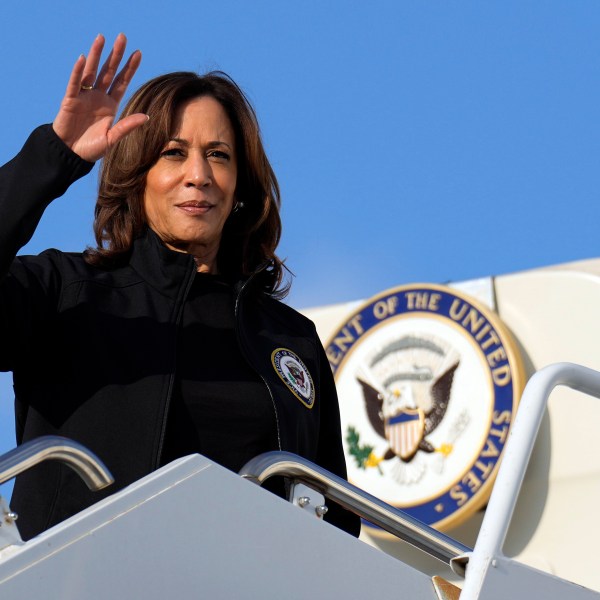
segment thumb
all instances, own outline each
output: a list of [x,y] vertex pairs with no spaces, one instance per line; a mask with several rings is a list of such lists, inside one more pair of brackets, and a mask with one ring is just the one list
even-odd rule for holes
[[117,122],[107,133],[108,146],[111,147],[130,133],[135,129],[143,125],[149,121],[149,116],[142,113],[136,113],[126,117]]

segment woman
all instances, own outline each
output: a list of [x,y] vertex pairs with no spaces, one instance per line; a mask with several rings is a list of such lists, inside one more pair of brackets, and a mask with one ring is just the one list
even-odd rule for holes
[[[61,107],[52,126],[43,126],[32,133],[21,152],[0,170],[0,266],[5,274],[0,285],[0,325],[4,343],[0,352],[0,369],[14,371],[18,443],[46,434],[64,435],[82,443],[101,456],[117,480],[109,494],[180,456],[197,451],[235,471],[256,454],[277,448],[297,453],[345,477],[337,401],[332,376],[313,323],[277,300],[286,291],[282,284],[283,265],[274,253],[280,236],[278,185],[263,149],[255,114],[240,90],[223,74],[174,73],[153,79],[134,94],[117,123],[112,125],[119,103],[140,62],[142,54],[134,52],[118,75],[117,70],[125,51],[126,39],[120,34],[104,66],[98,71],[104,40],[100,35],[93,43],[88,58],[80,57],[75,63]],[[98,248],[78,254],[49,250],[38,256],[14,257],[32,235],[45,207],[94,166],[103,157],[94,226]],[[68,467],[45,462],[17,478],[12,501],[23,537],[29,538],[99,500],[103,495],[89,492]],[[356,516],[331,505],[328,520],[356,535],[359,527]]]

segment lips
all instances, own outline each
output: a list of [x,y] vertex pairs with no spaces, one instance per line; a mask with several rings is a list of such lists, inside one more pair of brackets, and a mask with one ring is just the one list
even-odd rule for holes
[[177,204],[176,208],[180,209],[190,215],[205,214],[214,207],[214,204],[203,200],[197,201],[188,201]]

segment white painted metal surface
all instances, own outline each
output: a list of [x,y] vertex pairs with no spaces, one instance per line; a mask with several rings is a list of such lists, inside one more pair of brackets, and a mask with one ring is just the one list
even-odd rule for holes
[[18,515],[12,512],[6,500],[0,495],[0,561],[3,557],[3,552],[8,548],[12,546],[17,546],[23,544],[16,522]]
[[71,600],[129,598],[160,600],[167,598],[256,599],[295,599],[336,598],[353,599],[402,597],[427,600],[435,598],[430,577],[367,545],[204,458],[194,455],[174,462],[24,544],[0,562],[0,599],[11,600],[43,598],[47,600]]
[[[478,595],[474,597],[484,600],[556,600],[597,600],[600,595],[586,588],[545,573],[504,557],[495,558],[495,566],[488,570]],[[460,600],[467,598],[463,589]]]
[[[431,577],[369,546],[198,455],[180,459],[27,542],[10,546],[0,553],[0,597],[7,600],[42,597],[48,600],[116,598],[163,599],[170,596],[251,599],[377,598],[404,597],[419,600],[436,599]],[[600,396],[600,373],[574,365],[554,365],[536,376],[527,390],[499,476],[500,488],[493,493],[480,539],[471,555],[461,600],[522,600],[539,597],[548,600],[598,600],[599,594],[502,556],[502,545],[547,396],[555,385],[563,384]],[[451,596],[443,594],[438,598],[457,597],[454,587]]]

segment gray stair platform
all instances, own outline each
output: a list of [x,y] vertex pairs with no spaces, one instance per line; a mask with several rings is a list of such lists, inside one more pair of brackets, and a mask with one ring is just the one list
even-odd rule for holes
[[177,460],[19,547],[10,547],[0,553],[0,597],[4,600],[36,598],[47,600],[138,598],[162,600],[169,598],[263,599],[354,598],[437,598],[429,576],[373,548],[198,455]]

